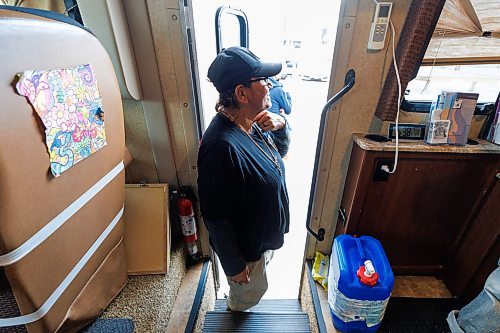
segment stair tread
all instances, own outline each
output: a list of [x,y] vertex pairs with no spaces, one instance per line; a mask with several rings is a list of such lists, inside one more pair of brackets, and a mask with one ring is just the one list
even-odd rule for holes
[[[300,303],[297,299],[263,299],[255,306],[248,311],[253,312],[302,312],[302,309]],[[225,311],[227,308],[226,299],[217,299],[215,303],[214,311]]]
[[265,312],[239,312],[217,311],[209,311],[206,313],[203,331],[204,333],[221,332],[254,332],[283,333],[287,332],[302,333],[310,333],[308,315],[303,312],[287,312],[275,313]]

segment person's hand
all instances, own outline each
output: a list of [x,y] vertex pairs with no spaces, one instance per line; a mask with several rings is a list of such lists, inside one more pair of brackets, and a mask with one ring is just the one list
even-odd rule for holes
[[281,116],[266,110],[261,112],[254,118],[254,122],[264,131],[274,131],[283,128],[285,125],[285,119]]
[[238,284],[243,285],[241,284],[246,284],[250,282],[248,265],[246,265],[244,270],[236,275],[232,276],[229,277],[230,280]]

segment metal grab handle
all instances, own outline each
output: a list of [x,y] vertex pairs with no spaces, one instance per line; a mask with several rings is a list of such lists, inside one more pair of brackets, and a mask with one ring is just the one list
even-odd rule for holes
[[346,212],[345,208],[344,208],[341,206],[338,210],[338,218],[344,227],[345,227],[347,219]]
[[335,95],[331,99],[327,101],[322,111],[318,136],[313,176],[312,178],[307,217],[306,226],[307,231],[319,241],[323,241],[325,232],[324,228],[320,228],[317,233],[311,229],[310,224],[312,217],[312,208],[314,199],[314,195],[316,188],[316,180],[317,182],[316,172],[318,169],[321,149],[323,141],[323,137],[325,126],[325,121],[327,113],[330,111],[331,107],[351,89],[355,84],[355,72],[352,68],[346,73],[345,80],[345,86]]

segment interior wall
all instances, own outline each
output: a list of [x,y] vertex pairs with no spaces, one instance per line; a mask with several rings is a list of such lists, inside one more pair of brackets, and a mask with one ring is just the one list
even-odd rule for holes
[[[196,190],[197,184],[197,162],[198,142],[197,121],[195,115],[193,84],[191,80],[187,37],[183,19],[184,11],[177,0],[146,0],[147,7],[153,39],[156,58],[158,63],[159,83],[161,87],[173,153],[179,186],[190,185]],[[210,254],[210,247],[208,241],[208,233],[200,218],[198,222],[201,250],[205,256]]]
[[[374,13],[375,6],[372,0],[344,0],[342,6],[332,71],[329,95],[331,97],[344,86],[344,78],[348,69],[354,69],[356,73],[356,83],[352,90],[344,96],[328,117],[325,140],[321,157],[312,223],[313,229],[325,228],[325,239],[322,243],[309,236],[306,252],[307,258],[313,258],[315,250],[325,253],[330,252],[337,220],[337,213],[340,205],[352,147],[352,133],[381,133],[383,123],[374,114],[384,80],[392,60],[392,43],[389,44],[389,31],[384,49],[379,51],[367,51],[368,38]],[[396,42],[405,19],[411,0],[402,0],[393,3],[391,18],[396,31]]]
[[143,97],[140,102],[130,101],[125,102],[125,111],[131,113],[125,117],[126,125],[126,140],[135,146],[129,148],[134,159],[129,167],[135,182],[143,180],[150,182],[168,183],[171,189],[179,186],[173,149],[172,137],[167,118],[167,103],[170,97],[165,95],[160,81],[159,64],[161,60],[157,55],[153,33],[152,23],[148,10],[147,0],[121,0],[124,6],[135,56]]
[[153,39],[158,65],[159,75],[170,133],[173,143],[174,155],[178,179],[181,185],[189,185],[196,184],[196,177],[197,135],[192,102],[193,96],[186,61],[189,57],[184,48],[183,29],[181,25],[181,13],[177,1],[171,1],[147,0],[147,4]]
[[126,145],[130,152],[133,158],[131,162],[126,169],[126,181],[128,184],[141,183],[141,182],[153,184],[159,182],[158,176],[150,142],[142,102],[131,100],[123,100],[123,107],[125,127],[125,135]]
[[177,187],[177,177],[165,111],[164,98],[159,81],[159,76],[156,56],[153,44],[153,39],[145,0],[111,0],[96,2],[92,0],[79,0],[78,4],[85,26],[91,30],[107,50],[110,58],[113,63],[122,94],[126,135],[126,143],[133,159],[126,169],[127,183],[167,183],[172,187]]

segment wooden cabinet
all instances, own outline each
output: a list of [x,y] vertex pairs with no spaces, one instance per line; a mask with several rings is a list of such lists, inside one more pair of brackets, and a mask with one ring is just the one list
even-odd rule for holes
[[483,200],[477,208],[471,223],[463,234],[456,246],[444,270],[443,278],[449,290],[455,295],[460,295],[469,300],[473,298],[483,289],[485,281],[491,272],[497,267],[500,255],[500,174],[498,174],[492,181]]
[[[500,168],[500,147],[484,142],[485,147],[434,147],[419,143],[401,143],[396,173],[390,174],[381,169],[384,164],[391,169],[394,162],[393,143],[371,143],[361,137],[357,137],[354,143],[336,230],[336,234],[370,235],[380,240],[396,274],[416,275],[421,274],[442,274],[449,265],[469,264],[465,260],[482,260],[482,258],[471,258],[464,246],[477,248],[477,255],[485,257],[497,241],[500,224],[498,189],[496,178]],[[470,280],[472,272],[462,265],[465,282],[460,282],[461,293]],[[457,271],[447,270],[447,276],[454,276]]]

